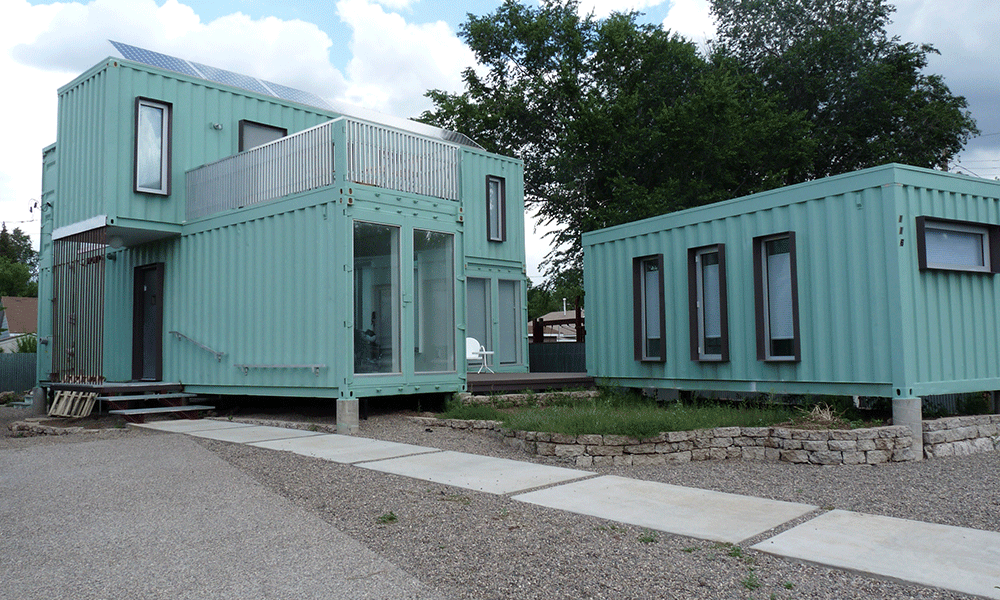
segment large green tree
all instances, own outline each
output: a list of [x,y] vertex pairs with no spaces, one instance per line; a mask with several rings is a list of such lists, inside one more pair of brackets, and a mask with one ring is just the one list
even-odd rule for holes
[[944,170],[977,130],[964,97],[953,95],[940,76],[926,73],[928,55],[937,52],[933,47],[903,41],[886,33],[894,7],[884,0],[712,0],[711,6],[718,28],[717,50],[733,57],[741,66],[759,77],[765,90],[775,93],[783,110],[803,114],[810,123],[817,150],[805,170],[791,170],[790,183],[893,162]]
[[33,249],[30,238],[18,227],[9,233],[5,223],[0,228],[0,296],[37,297],[37,252]]
[[460,34],[474,52],[482,70],[467,69],[463,74],[466,91],[458,95],[435,90],[428,93],[436,106],[420,120],[466,133],[491,150],[524,159],[526,201],[545,222],[560,224],[552,239],[560,249],[548,258],[548,273],[579,269],[582,257],[580,236],[583,232],[774,187],[807,164],[812,147],[804,117],[782,110],[754,76],[726,57],[704,58],[692,43],[657,26],[637,23],[637,13],[615,14],[603,21],[580,15],[576,0],[544,0],[537,9],[508,0],[492,14],[480,17],[470,15]]

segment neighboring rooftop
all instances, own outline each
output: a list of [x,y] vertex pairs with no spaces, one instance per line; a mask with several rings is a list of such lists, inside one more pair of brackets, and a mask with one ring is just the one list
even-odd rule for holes
[[5,297],[0,298],[0,322],[8,331],[0,333],[0,337],[7,337],[27,333],[35,333],[37,329],[37,298]]

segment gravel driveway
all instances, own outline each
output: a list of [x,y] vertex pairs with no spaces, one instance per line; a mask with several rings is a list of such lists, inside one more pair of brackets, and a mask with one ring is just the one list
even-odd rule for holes
[[[634,527],[517,502],[506,497],[468,491],[265,449],[200,439],[199,443],[266,486],[355,539],[434,589],[453,598],[501,599],[514,598],[663,598],[667,599],[732,598],[966,598],[962,594],[892,582],[858,574],[784,560],[748,549],[759,537],[735,547],[648,531]],[[646,468],[632,467],[592,469],[601,473],[850,510],[1000,532],[1000,452],[913,463],[830,467],[734,461],[693,463]],[[566,466],[550,458],[528,456],[506,447],[490,433],[423,427],[399,414],[386,414],[361,422],[361,436],[505,458]],[[101,433],[49,438],[1,439],[0,447],[39,443],[79,443]],[[332,423],[334,419],[312,416],[310,421]],[[302,417],[270,414],[267,419]],[[108,436],[131,436],[131,432],[112,432]]]

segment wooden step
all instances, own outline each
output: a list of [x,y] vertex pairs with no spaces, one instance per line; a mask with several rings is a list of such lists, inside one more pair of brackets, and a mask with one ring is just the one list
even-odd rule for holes
[[175,413],[183,417],[194,419],[196,413],[214,409],[216,407],[205,405],[188,405],[186,406],[177,406],[155,407],[124,409],[109,410],[109,414],[115,414],[123,416],[128,422],[139,423],[144,422],[145,415]]
[[126,394],[110,396],[101,396],[97,398],[98,400],[115,402],[136,400],[136,401],[172,399],[194,398],[198,394],[177,392],[175,393],[149,394],[142,394],[136,395],[130,394]]

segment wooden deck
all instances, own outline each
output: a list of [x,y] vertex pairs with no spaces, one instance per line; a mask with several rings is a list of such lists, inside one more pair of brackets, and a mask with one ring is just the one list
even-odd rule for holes
[[574,389],[592,389],[594,385],[594,379],[585,373],[469,373],[467,381],[469,392],[479,394],[485,393],[516,392],[528,390],[537,391],[544,391]]

